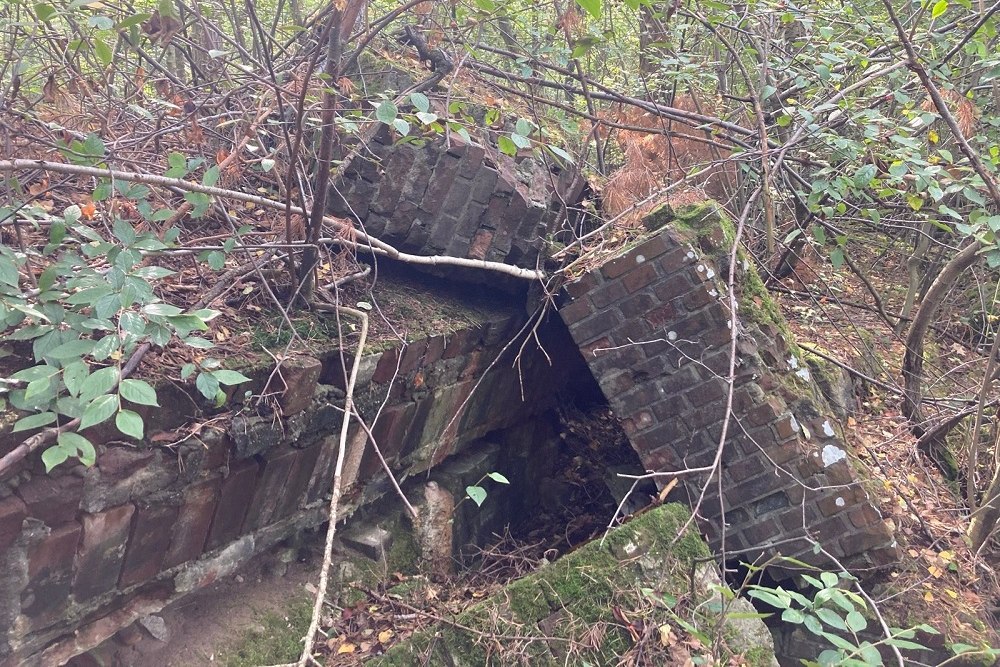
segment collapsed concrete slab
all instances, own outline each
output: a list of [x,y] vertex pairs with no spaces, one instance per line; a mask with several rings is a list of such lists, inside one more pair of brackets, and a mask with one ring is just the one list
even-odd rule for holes
[[[828,567],[830,559],[813,551],[816,542],[844,564],[864,570],[896,561],[896,544],[864,487],[862,477],[840,428],[783,319],[751,265],[737,253],[734,285],[739,312],[730,311],[727,280],[733,239],[729,221],[715,204],[692,207],[676,215],[666,206],[651,214],[646,226],[654,230],[568,284],[559,311],[648,471],[678,474],[715,550],[725,546],[726,553],[745,560],[778,553]],[[722,457],[715,476],[682,470],[710,468],[718,455]],[[731,400],[727,381],[732,357],[735,374]],[[658,478],[663,485],[671,475]]]

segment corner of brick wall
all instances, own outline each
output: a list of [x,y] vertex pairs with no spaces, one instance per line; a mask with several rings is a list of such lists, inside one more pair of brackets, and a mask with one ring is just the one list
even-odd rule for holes
[[[136,446],[100,445],[95,467],[62,467],[46,475],[34,461],[0,488],[0,666],[45,663],[83,641],[132,622],[130,609],[148,611],[213,582],[291,534],[324,521],[339,439],[344,373],[338,353],[319,360],[300,359],[289,365],[284,381],[290,385],[281,402],[295,412],[286,416],[241,414],[223,432],[209,425],[189,437],[176,430],[170,448],[149,441]],[[553,405],[562,377],[550,371],[542,353],[523,353],[519,369],[506,356],[494,363],[523,323],[523,317],[496,314],[483,324],[385,349],[364,357],[356,392],[357,405],[393,472],[401,479],[429,469],[486,434],[523,425]],[[355,424],[349,432],[345,480],[344,516],[388,490],[383,469],[363,430]],[[149,423],[180,423],[187,401],[163,403],[176,406]],[[261,392],[271,369],[261,369],[259,383]]]
[[[726,280],[729,248],[725,247],[725,222],[717,209],[704,216],[697,231],[675,221],[565,287],[559,311],[645,466],[651,471],[666,472],[712,465],[721,438],[727,406],[732,323]],[[738,312],[732,408],[721,461],[721,483],[714,477],[699,510],[702,525],[714,547],[719,548],[724,511],[727,551],[741,558],[780,554],[827,566],[804,537],[808,533],[845,564],[862,570],[896,561],[896,544],[864,487],[859,469],[836,421],[783,323],[754,313]],[[737,268],[736,291],[739,302],[745,282],[760,281],[744,261]],[[704,474],[682,476],[691,498],[697,498],[706,479]],[[742,310],[758,305],[750,301]]]

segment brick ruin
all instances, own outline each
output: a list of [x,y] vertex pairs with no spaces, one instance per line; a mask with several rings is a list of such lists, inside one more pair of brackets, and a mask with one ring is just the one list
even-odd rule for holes
[[[364,358],[356,399],[395,475],[403,480],[428,471],[461,490],[503,459],[512,481],[510,497],[486,512],[528,512],[538,491],[533,471],[547,465],[543,441],[553,433],[552,407],[560,390],[589,372],[596,378],[645,467],[654,472],[709,465],[717,450],[727,392],[731,315],[726,304],[726,240],[723,217],[710,206],[693,218],[665,220],[665,226],[564,287],[558,313],[543,329],[548,356],[529,344],[518,366],[506,346],[527,321],[524,309],[502,294],[480,322],[414,337],[407,344],[369,352]],[[124,445],[112,430],[88,433],[101,447],[93,468],[63,466],[47,476],[37,456],[24,461],[14,475],[0,481],[0,665],[58,665],[142,617],[232,572],[250,558],[323,521],[339,431],[344,374],[340,354],[333,349],[326,357],[302,359],[287,368],[281,418],[247,412],[221,431],[208,429],[166,447],[153,441]],[[702,528],[718,548],[724,502],[727,552],[781,553],[815,561],[806,531],[846,564],[873,567],[895,559],[894,543],[861,483],[837,422],[752,270],[740,265],[736,286],[746,307],[738,313],[737,368],[732,417],[721,463],[721,498],[714,480],[699,510]],[[413,252],[475,257],[535,268],[566,193],[552,194],[560,179],[532,165],[503,163],[490,150],[462,144],[391,144],[384,139],[373,148],[382,163],[360,162],[338,185],[338,211],[355,213],[370,232]],[[344,517],[391,493],[387,478],[357,425],[349,433]],[[193,388],[164,386],[160,404],[173,407],[145,413],[150,434],[168,432],[188,421]],[[272,368],[264,364],[254,374],[253,393],[260,393]],[[6,452],[26,434],[0,433],[0,452]],[[694,499],[704,478],[686,475],[682,484]],[[472,528],[457,531],[456,543],[474,536]]]

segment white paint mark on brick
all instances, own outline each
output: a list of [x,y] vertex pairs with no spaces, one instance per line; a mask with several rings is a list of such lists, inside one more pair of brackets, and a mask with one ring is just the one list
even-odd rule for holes
[[828,467],[842,460],[845,460],[847,456],[846,452],[841,448],[831,444],[827,444],[822,451],[822,455],[824,466]]
[[696,254],[693,250],[690,250],[687,254],[687,258],[690,259],[696,259],[697,255]]
[[790,417],[790,423],[793,430],[793,431],[797,432],[800,430],[800,426],[793,414]]
[[645,263],[646,259],[643,255],[639,254],[638,256],[637,254],[635,259],[637,264]]
[[705,265],[700,263],[697,267],[697,271],[700,273],[704,273],[706,269]]
[[624,550],[627,555],[631,555],[639,548],[635,543],[629,542],[624,545]]
[[670,331],[667,333],[667,337],[669,341],[673,341],[677,340],[678,336],[677,332],[675,331]]
[[841,497],[837,497],[835,500],[835,503],[837,507],[844,507],[846,504],[845,500]]
[[715,275],[714,269],[708,268],[706,275],[707,279],[712,279]]
[[799,364],[797,359],[795,356],[791,356],[788,360],[788,364],[790,368],[794,370],[795,369],[799,367]]
[[718,293],[717,290],[713,289],[712,288],[709,292],[710,296],[714,297],[718,297]]
[[822,426],[824,433],[827,437],[833,437],[835,434],[834,430],[829,420],[825,420]]
[[808,368],[803,367],[796,371],[795,375],[806,381],[810,381],[810,373]]

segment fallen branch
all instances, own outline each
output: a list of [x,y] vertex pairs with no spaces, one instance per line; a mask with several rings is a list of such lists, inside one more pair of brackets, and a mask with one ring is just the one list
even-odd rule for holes
[[[12,160],[0,160],[0,173],[35,169],[98,178],[110,178],[163,187],[168,187],[251,203],[271,209],[307,215],[306,211],[297,206],[287,207],[285,203],[265,197],[163,176],[61,163],[42,160],[16,159]],[[367,251],[411,264],[473,268],[501,273],[522,279],[539,280],[544,278],[544,272],[491,261],[445,256],[424,256],[405,253],[386,243],[357,229],[348,221],[330,216],[324,216],[323,221],[349,236],[344,239],[320,239],[325,242],[336,242],[356,250]]]

